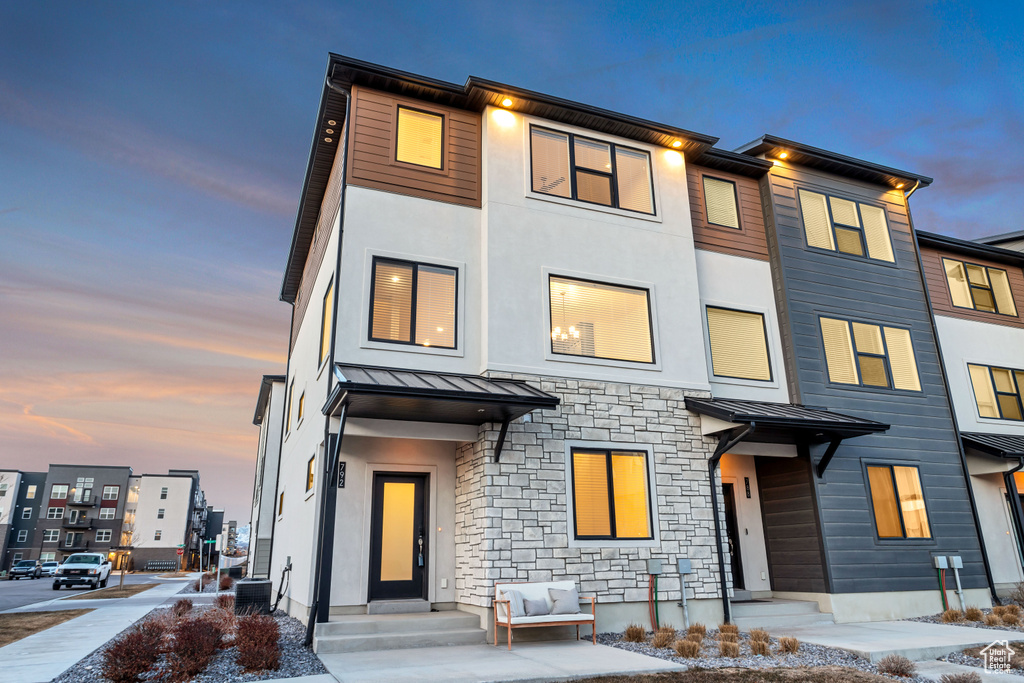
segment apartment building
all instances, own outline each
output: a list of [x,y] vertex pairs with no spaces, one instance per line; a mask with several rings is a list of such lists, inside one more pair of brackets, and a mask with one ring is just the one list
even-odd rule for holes
[[185,568],[198,566],[201,541],[204,531],[206,504],[205,496],[200,486],[199,472],[195,470],[169,470],[168,474],[145,474],[132,477],[129,484],[131,495],[125,517],[121,547],[130,549],[130,567],[136,569]]
[[5,498],[8,502],[4,507],[10,506],[6,514],[8,519],[7,534],[0,563],[0,569],[9,570],[13,563],[21,559],[31,559],[30,550],[36,542],[36,526],[39,516],[46,473],[34,472],[19,472],[5,471],[6,481],[9,485]]
[[[959,556],[964,591],[971,604],[990,605],[993,586],[936,338],[907,198],[932,179],[767,135],[735,152],[713,148],[717,138],[475,78],[459,86],[331,54],[281,295],[293,308],[287,374],[262,383],[254,422],[261,428],[254,521],[272,511],[270,577],[293,565],[285,608],[298,617],[400,610],[463,610],[489,626],[495,581],[571,579],[601,603],[603,629],[646,620],[649,582],[659,571],[657,600],[671,615],[685,592],[691,619],[706,622],[759,615],[750,598],[800,600],[834,621],[896,618],[937,612],[942,604],[934,557]],[[280,419],[280,445],[268,445],[271,419]]]
[[285,377],[281,375],[265,375],[262,380],[253,420],[253,424],[259,427],[260,431],[254,481],[248,553],[250,559],[249,574],[257,578],[269,578],[271,547],[273,533],[275,502],[272,488],[268,491],[269,495],[263,495],[265,482],[276,482],[277,478],[282,435],[285,395]]

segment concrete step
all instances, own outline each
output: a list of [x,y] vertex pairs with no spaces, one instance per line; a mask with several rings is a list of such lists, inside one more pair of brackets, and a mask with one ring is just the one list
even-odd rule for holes
[[314,637],[314,653],[323,654],[419,648],[459,645],[482,644],[486,642],[486,632],[479,628],[432,631],[375,634]]
[[457,610],[419,614],[385,615],[354,615],[332,616],[329,622],[316,625],[316,634],[322,637],[333,636],[411,633],[415,632],[456,630],[479,628],[480,620],[478,616]]
[[747,602],[731,602],[733,617],[764,616],[785,616],[805,614],[819,614],[818,603],[811,601],[777,600],[759,600]]
[[770,630],[785,628],[835,624],[831,614],[814,614],[812,615],[768,616],[763,617],[759,616],[751,617],[733,618],[733,623],[743,631],[748,631],[755,628],[762,628]]
[[427,613],[431,612],[431,604],[429,601],[420,599],[403,599],[399,600],[381,600],[371,601],[367,606],[367,614],[372,615]]

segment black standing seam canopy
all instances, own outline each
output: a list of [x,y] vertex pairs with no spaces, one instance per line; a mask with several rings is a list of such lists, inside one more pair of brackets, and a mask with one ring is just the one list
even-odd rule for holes
[[1005,458],[1024,458],[1024,435],[973,433],[961,432],[961,438],[965,447],[973,448],[987,454]]

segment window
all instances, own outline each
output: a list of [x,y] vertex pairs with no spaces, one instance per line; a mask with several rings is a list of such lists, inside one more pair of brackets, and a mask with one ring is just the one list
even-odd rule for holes
[[286,416],[286,433],[289,433],[291,428],[292,404],[294,389],[294,378],[289,386]]
[[45,552],[40,554],[40,560],[45,563],[46,562],[51,562],[55,561],[56,553],[54,552]]
[[25,498],[28,499],[34,499],[36,495],[37,485],[28,485]]
[[712,367],[714,376],[770,381],[772,376],[767,346],[765,322],[762,314],[708,306],[706,310],[712,359]]
[[154,538],[153,540],[157,541],[161,540],[162,534],[162,530],[156,530],[154,534]]
[[808,246],[884,261],[895,262],[884,209],[870,204],[860,203],[811,191],[800,189],[798,193]]
[[371,340],[453,349],[456,345],[456,312],[457,270],[453,268],[391,259],[375,258],[373,264],[369,329]]
[[21,553],[14,553],[12,560],[12,565],[17,563],[18,562],[22,560],[23,554]]
[[551,323],[551,353],[625,361],[653,363],[654,359],[649,292],[645,289],[599,283],[550,275],[549,288]]
[[330,347],[331,330],[333,317],[333,280],[329,284],[323,300],[322,311],[322,322],[320,340],[320,353],[318,366],[322,365],[329,355]]
[[1001,269],[982,266],[944,258],[943,265],[952,300],[954,306],[1013,316],[1017,314],[1009,283],[1007,272]]
[[101,508],[99,512],[98,518],[102,520],[107,520],[114,519],[116,514],[116,508]]
[[161,508],[157,510],[157,519],[164,519],[165,515],[165,509]]
[[301,422],[304,416],[304,391],[300,396],[298,403],[297,412],[297,423]]
[[443,169],[442,157],[444,126],[444,116],[399,106],[397,120],[396,161],[437,169]]
[[576,539],[650,539],[651,533],[646,453],[628,451],[572,449],[572,471],[575,535]]
[[68,491],[69,487],[68,485],[53,485],[51,490],[51,494],[50,498],[53,500],[62,500],[67,498]]
[[65,543],[66,547],[74,547],[76,539],[76,534],[71,532],[67,532],[65,539]]
[[59,542],[59,529],[46,529],[43,533],[43,542]]
[[18,531],[17,542],[23,542],[27,541],[28,531],[23,529]]
[[534,192],[647,214],[654,214],[653,189],[650,156],[647,152],[570,134],[531,126],[532,188]]
[[110,542],[112,534],[112,532],[109,528],[104,530],[97,530],[95,537],[96,542],[104,543],[106,542]]
[[161,490],[160,495],[160,499],[163,500],[167,499],[168,495],[168,487],[162,487]]
[[284,494],[282,491],[279,495],[278,512],[279,516],[283,514],[283,510]]
[[47,513],[47,519],[62,519],[64,515],[64,507],[49,507]]
[[5,497],[7,493],[9,486],[7,483],[0,483],[0,497]]
[[119,496],[119,486],[104,486],[102,496],[102,500],[117,500]]
[[307,464],[306,481],[306,491],[309,491],[313,488],[315,479],[315,456],[310,458]]
[[91,498],[94,480],[94,478],[79,477],[76,482],[76,486],[74,490],[75,496],[74,498],[76,502],[87,501]]
[[828,370],[829,380],[836,383],[916,391],[921,389],[909,330],[821,317],[820,322]]
[[1024,377],[1024,371],[1005,368],[968,364],[968,369],[972,382],[980,417],[1024,421],[1024,408],[1022,404]]
[[917,467],[907,466],[867,466],[873,509],[879,538],[931,538],[924,499]]
[[708,176],[702,176],[707,221],[709,224],[736,229],[740,229],[736,186],[734,182],[719,179]]
[[32,512],[32,508],[27,506],[23,508],[21,519],[30,519],[31,517]]

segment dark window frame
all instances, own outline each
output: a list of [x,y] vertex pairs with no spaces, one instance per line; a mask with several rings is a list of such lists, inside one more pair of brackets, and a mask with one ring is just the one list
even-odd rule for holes
[[[796,197],[802,236],[805,248],[815,251],[892,267],[898,267],[899,263],[890,225],[888,210],[885,206],[874,202],[840,195],[805,186],[795,185],[794,189]],[[826,206],[834,248],[830,249],[810,245],[807,238],[806,226],[804,222],[802,202],[799,194],[800,189],[822,195],[826,197]],[[861,203],[881,209],[885,214],[886,232],[893,257],[892,261],[870,257],[868,252],[866,236],[860,207]],[[856,208],[860,227],[846,225],[836,222],[833,216],[831,202],[832,197],[854,203]],[[861,255],[839,250],[835,229],[840,228],[858,232],[861,246],[863,251]]]
[[[459,307],[460,303],[459,294],[459,267],[380,256],[374,256],[371,267],[367,339],[372,342],[386,343],[433,349],[458,350],[459,346]],[[430,268],[450,270],[454,273],[454,289],[455,297],[453,305],[454,312],[453,331],[453,346],[445,346],[434,344],[427,345],[416,342],[416,327],[417,319],[416,312],[418,300],[418,278],[420,265]],[[377,266],[380,262],[411,266],[412,270],[409,341],[382,338],[374,337],[374,307],[376,291],[376,280]]]
[[[649,216],[657,216],[657,205],[655,191],[653,158],[649,151],[615,143],[562,130],[530,124],[530,192],[537,194],[570,200],[575,202]],[[533,183],[533,129],[538,129],[568,137],[570,198],[536,189]],[[610,178],[611,204],[604,204],[578,198],[575,157],[575,142],[577,138],[591,142],[609,146],[611,173],[606,173],[583,167],[578,169],[585,173]],[[646,155],[650,178],[651,212],[635,210],[619,206],[618,197],[616,148]]]
[[[717,377],[755,382],[774,382],[774,368],[772,362],[767,323],[767,317],[765,313],[722,306],[705,304],[704,309],[705,323],[707,331],[708,343],[708,350],[712,365],[711,368],[712,377]],[[712,308],[720,310],[731,311],[760,316],[762,321],[765,345],[765,351],[768,363],[770,378],[766,380],[757,379],[727,375],[719,375],[714,373],[714,363],[713,348],[710,330],[710,324],[708,320],[707,311]]]
[[320,345],[318,349],[318,368],[322,368],[324,364],[330,356],[330,341],[328,340],[328,346],[326,354],[324,351],[325,333],[327,333],[327,298],[329,294],[332,295],[332,305],[331,318],[333,327],[333,296],[334,278],[333,275],[329,282],[322,300],[321,313],[321,328],[319,341]]
[[[947,292],[951,306],[958,309],[975,311],[980,313],[993,314],[1011,318],[1019,318],[1020,315],[1016,299],[1014,298],[1008,270],[985,265],[978,263],[944,256],[940,256],[943,273],[947,286]],[[959,306],[953,301],[952,290],[949,284],[949,276],[945,269],[945,260],[959,263],[964,267],[964,272],[972,302],[972,307]],[[1003,313],[998,310],[998,304],[991,282],[990,270],[998,271],[1005,274],[1008,288],[1008,292],[1014,307],[1018,312],[1015,314]],[[985,269],[989,284],[987,288],[972,283],[966,270],[969,265]],[[978,308],[974,291],[976,289],[986,289],[992,296],[994,311],[987,311]]]
[[[624,448],[593,448],[582,446],[569,448],[571,494],[573,505],[573,539],[580,541],[605,540],[621,542],[642,541],[649,541],[654,540],[654,521],[650,473],[650,465],[651,453],[645,450],[630,450],[628,445]],[[648,525],[648,537],[616,537],[614,486],[612,464],[612,452],[636,454],[641,454],[644,458],[644,466],[645,486],[647,501]],[[574,456],[577,452],[591,454],[601,454],[605,455],[608,496],[609,528],[612,535],[580,535],[578,531],[575,480],[575,461]]]
[[[907,542],[926,543],[935,542],[932,521],[928,511],[929,507],[919,465],[915,464],[893,463],[865,461],[863,473],[868,494],[868,505],[875,531],[875,541],[903,543]],[[924,512],[930,536],[925,537],[908,537],[906,531],[902,508],[900,501],[900,493],[895,476],[894,470],[896,466],[915,469],[917,473],[917,480],[921,490]],[[867,470],[872,467],[888,469],[893,488],[902,537],[883,537],[879,534],[877,518],[874,509],[873,493],[870,484],[870,477]]]
[[[393,163],[412,168],[423,169],[434,172],[447,173],[445,161],[447,124],[447,116],[443,113],[397,103],[395,111],[395,117],[394,152],[391,159]],[[400,132],[400,113],[402,109],[441,118],[440,149],[440,167],[436,167],[402,160],[398,160],[398,144]]]
[[[1015,418],[1003,416],[1003,407],[999,400],[999,396],[1012,396],[1015,398],[1022,415],[1024,415],[1024,390],[1017,379],[1017,373],[1024,373],[1024,370],[1015,369],[1003,366],[982,365],[978,363],[971,363],[967,364],[983,367],[987,369],[993,392],[997,409],[1001,417],[996,418],[980,416],[980,408],[977,403],[977,394],[974,395],[976,407],[980,419],[996,419],[1019,423],[1024,421]],[[1009,371],[1013,380],[1017,387],[1017,392],[1013,394],[999,391],[994,378],[993,369],[997,369]],[[967,376],[971,377],[969,371]],[[974,389],[972,380],[972,391]]]
[[[743,231],[743,222],[740,210],[740,206],[738,194],[738,185],[735,180],[732,180],[705,173],[700,173],[701,193],[704,204],[704,215],[705,221],[708,225],[725,229]],[[733,193],[736,209],[738,226],[735,227],[712,222],[709,217],[706,188],[704,182],[704,178],[710,178],[714,180],[731,184],[733,188]]]
[[286,406],[287,413],[286,416],[285,431],[286,435],[291,433],[292,429],[292,404],[294,396],[294,388],[295,380],[293,377],[288,387]]
[[306,480],[306,484],[305,491],[308,492],[312,490],[315,483],[315,464],[316,456],[314,455],[307,461]]
[[[925,385],[921,378],[920,366],[912,328],[870,321],[846,318],[831,314],[818,313],[818,332],[826,385],[830,387],[857,390],[893,392],[911,394],[923,394]],[[858,383],[854,384],[843,383],[832,380],[828,365],[827,355],[820,322],[821,318],[846,321],[855,358]],[[852,327],[853,322],[879,327],[882,332],[882,342],[885,353],[884,360],[888,384],[888,388],[864,383],[859,361],[859,355],[878,357],[878,354],[858,351],[856,341]],[[887,328],[906,330],[910,336],[911,348],[914,352],[914,370],[921,388],[916,390],[895,388],[887,344],[884,331]]]

